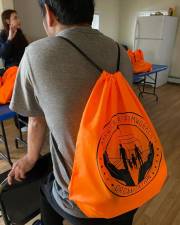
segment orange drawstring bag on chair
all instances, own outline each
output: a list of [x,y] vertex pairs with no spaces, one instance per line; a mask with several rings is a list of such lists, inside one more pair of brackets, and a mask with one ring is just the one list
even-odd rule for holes
[[18,68],[19,67],[14,66],[9,68],[5,71],[5,72],[1,78],[0,76],[0,104],[6,104],[10,102],[12,95],[15,81]]
[[136,49],[138,50],[134,51],[134,55],[136,62],[143,61],[144,61],[144,54],[142,50],[140,49]]
[[152,70],[152,64],[144,60],[144,55],[142,50],[141,49],[137,49],[137,50],[133,52],[132,50],[128,50],[128,55],[132,64],[133,68],[133,73],[136,74],[140,73],[149,72]]
[[71,180],[69,187],[69,199],[75,202],[85,215],[91,218],[112,218],[118,216],[141,206],[159,193],[166,179],[167,173],[166,165],[161,144],[156,132],[146,112],[130,86],[119,70],[120,54],[120,47],[118,46],[117,72],[111,74],[103,70],[98,66],[73,43],[69,40],[62,37],[66,41],[84,56],[101,74],[90,96],[84,111],[81,122],[77,139],[74,162]]

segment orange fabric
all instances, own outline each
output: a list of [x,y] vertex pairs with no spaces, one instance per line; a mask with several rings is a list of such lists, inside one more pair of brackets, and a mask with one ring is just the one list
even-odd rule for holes
[[90,218],[112,218],[139,207],[159,193],[166,179],[167,174],[167,170],[162,147],[160,141],[152,124],[142,105],[129,85],[120,72],[113,74],[109,74],[104,71],[95,86],[85,108],[81,122],[77,139],[74,163],[71,181],[69,187],[69,198],[76,203],[83,212]]
[[152,64],[144,61],[140,61],[138,62],[133,65],[133,72],[136,74],[146,72],[148,72],[152,71]]
[[4,104],[9,103],[11,99],[14,86],[15,81],[18,68],[19,67],[13,66],[15,67],[11,67],[5,71],[4,75],[1,77],[0,78],[0,104]]
[[132,50],[128,50],[128,55],[132,64],[134,65],[136,61],[134,52]]
[[144,54],[142,50],[138,49],[134,52],[136,62],[144,61]]
[[134,74],[146,72],[150,72],[152,69],[152,64],[144,60],[144,55],[142,50],[138,49],[137,50],[133,52],[132,50],[128,50],[128,54],[133,67],[133,70]]

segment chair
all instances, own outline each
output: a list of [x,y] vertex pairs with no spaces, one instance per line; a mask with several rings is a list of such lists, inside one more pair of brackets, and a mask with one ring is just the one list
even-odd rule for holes
[[1,105],[0,108],[0,121],[2,134],[0,136],[0,141],[4,143],[6,152],[6,155],[0,152],[0,157],[6,160],[11,164],[9,165],[12,165],[12,161],[11,161],[9,149],[7,139],[5,130],[4,125],[4,121],[14,118],[15,118],[16,114],[17,113],[13,112],[9,109],[9,105]]
[[[19,132],[19,137],[16,137],[15,142],[16,148],[19,148],[19,144],[26,146],[27,143],[26,142],[23,138],[22,132],[20,127],[20,123],[22,123],[22,122],[19,117],[16,113],[11,111],[8,104],[4,105],[0,105],[0,120],[2,132],[2,135],[0,135],[0,141],[4,143],[5,145],[6,155],[2,153],[0,153],[0,159],[4,159],[7,160],[12,166],[12,162],[10,156],[8,145],[7,141],[6,134],[4,127],[3,121],[14,118],[15,122],[16,120],[18,130]],[[0,58],[0,77],[3,76],[4,73],[6,69],[4,66],[4,63],[2,58]],[[23,124],[26,126],[27,126],[27,124]]]
[[[1,129],[0,140],[3,144],[4,143],[6,154],[0,152],[0,159],[3,159],[9,162],[10,165],[12,165],[8,143],[5,129],[4,125],[4,121],[11,119],[13,119],[17,121],[17,127],[19,132],[19,136],[15,138],[15,142],[16,148],[19,148],[19,144],[26,146],[26,141],[24,141],[23,137],[19,123],[21,121],[16,113],[11,111],[8,104],[4,105],[0,105],[0,121]],[[26,126],[28,125],[26,124],[25,124]]]
[[44,156],[40,158],[35,166],[27,175],[25,180],[21,183],[17,182],[13,185],[9,186],[5,178],[7,177],[9,171],[5,173],[0,175],[0,180],[1,184],[0,189],[0,206],[5,225],[23,225],[28,222],[35,217],[40,213],[40,196],[39,191],[41,182],[52,170],[52,164],[50,152]]

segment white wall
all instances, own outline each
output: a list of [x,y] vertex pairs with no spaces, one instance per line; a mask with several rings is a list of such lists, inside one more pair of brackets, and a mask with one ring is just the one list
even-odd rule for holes
[[[139,11],[154,10],[167,9],[172,6],[177,6],[177,15],[180,16],[180,0],[96,0],[96,11],[100,16],[100,29],[102,32],[116,40],[118,40],[122,43],[128,44],[131,48],[133,44],[134,23],[135,24],[136,17]],[[38,5],[37,0],[15,0],[15,7],[19,13],[22,20],[23,28],[24,31],[31,40],[35,40],[46,36],[42,26],[42,20],[39,9]],[[180,57],[180,22],[179,24],[176,41],[173,55],[171,75],[180,77],[180,65],[179,61]],[[12,1],[10,0],[2,0],[5,1]]]
[[120,28],[119,23],[121,16],[120,8],[121,2],[123,0],[96,0],[96,14],[97,12],[100,16],[100,31],[107,35],[116,40],[119,40],[120,36],[119,38]]
[[[15,8],[18,12],[22,21],[23,29],[25,33],[29,36],[31,40],[35,40],[45,36],[45,33],[42,27],[42,19],[39,11],[39,7],[37,1],[38,0],[14,0],[15,4]],[[104,33],[113,38],[117,40],[119,39],[119,31],[120,27],[119,26],[120,14],[119,10],[120,6],[120,0],[96,0],[96,11],[100,16],[100,30]]]
[[[4,10],[9,9],[13,9],[14,7],[14,1],[12,0],[0,0],[0,15]],[[0,18],[0,29],[2,29],[2,22]]]
[[3,5],[4,10],[7,9],[13,9],[14,7],[14,1],[12,0],[1,0],[1,1]]
[[[27,36],[30,41],[36,40],[46,36],[45,32],[44,31],[42,23],[42,19],[39,6],[38,5],[38,0],[14,0],[15,9],[16,9],[21,19],[22,23],[22,28],[24,32]],[[6,1],[8,0],[4,0]]]
[[[142,11],[155,10],[160,10],[165,9],[165,10],[172,6],[176,6],[177,10],[176,12],[177,16],[180,16],[180,0],[123,0],[121,1],[120,12],[121,12],[120,25],[121,28],[119,33],[120,41],[126,43],[131,47],[133,46],[134,30],[135,23],[138,12]],[[180,57],[180,20],[179,23],[176,39],[173,56],[172,61],[172,63],[171,76],[180,77],[180,65],[179,61]]]
[[[3,11],[3,3],[4,2],[0,1],[0,15]],[[0,19],[0,29],[2,29],[2,21]]]

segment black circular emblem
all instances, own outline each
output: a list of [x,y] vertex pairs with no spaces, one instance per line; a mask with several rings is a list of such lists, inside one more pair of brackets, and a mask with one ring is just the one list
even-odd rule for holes
[[155,177],[159,169],[162,157],[162,149],[158,139],[155,133],[151,128],[148,122],[138,115],[134,113],[122,113],[116,115],[112,117],[111,121],[104,127],[101,137],[99,141],[97,152],[97,162],[100,174],[104,183],[109,190],[114,194],[121,197],[126,197],[135,194],[145,188]]

